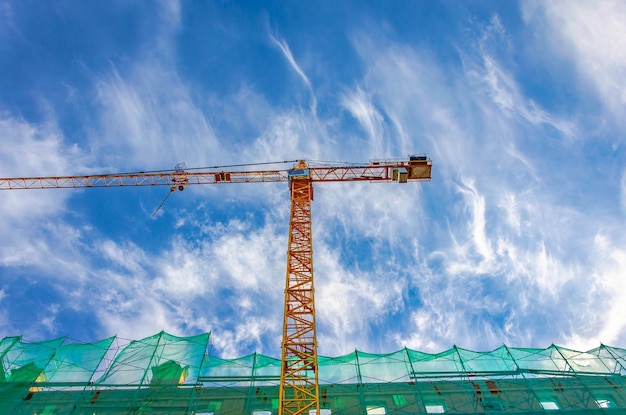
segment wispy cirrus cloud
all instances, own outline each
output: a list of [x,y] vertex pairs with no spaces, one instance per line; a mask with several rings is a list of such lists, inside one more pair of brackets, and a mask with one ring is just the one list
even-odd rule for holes
[[[62,79],[75,113],[58,101],[49,104],[44,121],[25,121],[9,114],[0,121],[0,137],[24,146],[3,146],[0,161],[17,174],[90,172],[106,165],[119,170],[168,168],[180,161],[196,166],[293,159],[358,161],[427,151],[433,159],[433,182],[421,184],[316,184],[313,206],[315,263],[321,354],[341,354],[357,348],[381,353],[405,346],[438,352],[455,344],[484,350],[506,343],[515,346],[544,346],[554,342],[585,348],[604,342],[626,342],[622,306],[625,237],[619,233],[625,209],[626,178],[621,161],[619,122],[597,109],[587,118],[581,116],[590,97],[576,82],[575,70],[557,74],[538,56],[530,69],[525,50],[532,33],[559,34],[573,42],[585,42],[567,29],[588,6],[581,2],[560,17],[553,14],[566,3],[537,4],[520,29],[497,16],[469,21],[455,41],[420,42],[376,18],[366,27],[351,18],[348,48],[318,55],[338,59],[351,69],[320,61],[311,71],[298,45],[315,44],[313,35],[271,37],[247,65],[280,68],[286,63],[297,77],[279,94],[259,86],[265,77],[238,70],[219,47],[204,54],[191,47],[219,33],[207,32],[205,23],[195,26],[184,3],[161,3],[155,16],[131,34],[137,47],[109,58],[106,65],[91,68],[85,59],[80,69],[90,74],[86,89]],[[28,337],[41,339],[75,327],[74,335],[92,339],[115,334],[133,339],[165,329],[179,335],[211,330],[216,353],[232,357],[256,351],[279,355],[289,207],[288,185],[284,184],[197,186],[170,200],[157,220],[150,219],[152,199],[135,201],[125,193],[52,192],[8,194],[0,208],[4,239],[0,244],[4,281],[0,288],[0,328],[10,336],[26,327]],[[581,72],[618,79],[620,64],[600,56],[589,70],[575,48],[558,51],[545,41],[551,66],[579,62]],[[237,31],[236,43],[268,38],[267,31]],[[619,99],[605,95],[609,84],[599,79],[596,89],[607,106],[619,108]],[[300,91],[311,98],[286,109],[277,102]],[[586,138],[601,130],[616,137],[607,148]],[[608,3],[597,9],[620,16],[620,4]],[[588,127],[586,119],[603,119],[602,128]],[[45,307],[32,307],[28,301],[46,299]],[[191,66],[208,79],[188,76]],[[544,85],[568,85],[566,93]],[[334,77],[324,76],[329,67],[337,69]],[[86,132],[90,139],[69,143]],[[272,58],[266,43],[280,51]],[[568,106],[553,97],[565,95]],[[180,66],[191,55],[198,60]]]
[[389,139],[385,133],[386,124],[383,116],[375,106],[370,96],[360,87],[356,87],[354,90],[346,92],[341,99],[342,104],[359,123],[366,134],[370,153],[380,157],[388,156],[388,151],[384,147],[385,138]]
[[470,212],[469,217],[473,218],[468,222],[471,229],[470,235],[472,236],[472,245],[476,252],[481,256],[484,261],[489,262],[493,261],[493,250],[486,234],[486,209],[484,196],[479,193],[476,188],[473,179],[469,178],[464,178],[462,183],[458,187],[458,191],[462,194],[466,207]]
[[310,93],[311,97],[310,107],[312,114],[317,115],[317,99],[313,88],[311,83],[309,79],[305,73],[301,68],[294,57],[289,47],[289,46],[285,40],[281,40],[271,35],[270,34],[270,38],[275,45],[279,47],[285,58],[288,62],[292,68],[298,75],[304,83]]
[[109,164],[130,169],[142,168],[146,169],[161,168],[184,161],[190,166],[205,166],[208,160],[228,159],[214,133],[211,124],[201,109],[194,102],[189,91],[177,76],[158,64],[144,62],[126,70],[124,75],[114,67],[110,74],[100,77],[95,83],[97,98],[102,110],[98,116],[100,125],[99,129],[92,134],[91,151],[98,151]]
[[[433,182],[424,186],[424,198],[436,195],[447,211],[444,226],[429,226],[429,237],[416,242],[433,253],[426,257],[414,256],[416,269],[415,284],[419,285],[420,304],[408,306],[415,334],[397,334],[397,342],[435,350],[448,343],[463,341],[476,348],[492,347],[505,340],[513,344],[540,344],[554,341],[554,332],[560,332],[563,339],[577,330],[589,330],[585,322],[574,322],[576,307],[592,312],[598,304],[588,290],[588,274],[600,264],[591,253],[594,244],[589,239],[575,240],[582,224],[593,236],[610,223],[612,218],[585,219],[586,208],[567,199],[565,190],[555,186],[559,176],[573,173],[548,171],[542,157],[529,145],[533,138],[544,136],[546,128],[558,132],[557,141],[541,143],[544,157],[556,152],[571,152],[573,159],[579,156],[569,140],[578,135],[577,115],[553,114],[525,95],[508,64],[516,43],[506,35],[506,29],[496,17],[473,44],[476,49],[461,53],[465,72],[448,78],[437,76],[448,71],[430,51],[357,36],[354,41],[368,67],[366,85],[377,85],[369,93],[379,110],[401,127],[398,131],[416,131],[436,150]],[[567,325],[551,317],[557,312],[568,314]],[[428,341],[417,333],[428,333]]]
[[545,124],[554,128],[566,137],[572,137],[576,135],[576,128],[574,122],[549,114],[543,110],[533,101],[522,96],[515,82],[506,71],[502,69],[496,61],[486,53],[482,56],[483,60],[483,67],[479,76],[482,82],[486,87],[493,101],[504,113],[520,117],[529,123],[539,125]]
[[[9,267],[16,267],[34,263],[36,267],[44,268],[47,257],[44,240],[50,237],[55,238],[55,233],[63,228],[63,224],[55,222],[67,211],[67,204],[72,195],[67,192],[44,191],[36,192],[14,190],[2,192],[3,202],[0,206],[0,232],[11,237],[0,240],[0,263]],[[31,123],[7,113],[0,115],[0,136],[4,143],[13,145],[3,145],[0,151],[1,177],[29,177],[67,174],[70,167],[74,171],[89,171],[85,164],[87,159],[80,147],[66,144],[63,135],[53,122],[39,124]],[[59,245],[67,247],[67,243],[59,240]],[[52,260],[60,258],[52,256]]]
[[564,1],[556,1],[551,3],[535,2],[523,3],[522,10],[526,23],[540,34],[550,33],[552,35],[544,38],[550,39],[549,46],[552,52],[574,62],[578,71],[595,90],[601,100],[614,117],[613,121],[620,122],[626,102],[626,87],[623,82],[626,72],[626,7],[621,1],[605,1],[599,4],[591,1],[584,1],[574,4]]

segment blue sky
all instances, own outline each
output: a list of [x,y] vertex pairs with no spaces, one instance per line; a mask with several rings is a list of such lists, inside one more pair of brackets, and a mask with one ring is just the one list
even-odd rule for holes
[[[313,215],[319,353],[334,356],[358,349],[381,353],[407,347],[436,353],[453,345],[486,351],[504,344],[518,347],[545,347],[553,343],[577,349],[626,345],[626,174],[624,112],[626,105],[626,5],[620,1],[584,1],[298,2],[0,1],[0,177],[105,173],[173,168],[179,161],[194,167],[300,159],[355,162],[425,153],[433,160],[433,181],[405,185],[357,183],[319,184],[316,188]],[[194,187],[172,195],[155,219],[151,214],[168,192],[166,188],[4,191],[0,195],[0,337],[20,334],[32,341],[67,335],[83,342],[115,335],[132,340],[164,330],[179,336],[211,331],[214,352],[230,358],[256,351],[279,357],[289,200],[285,183]]]

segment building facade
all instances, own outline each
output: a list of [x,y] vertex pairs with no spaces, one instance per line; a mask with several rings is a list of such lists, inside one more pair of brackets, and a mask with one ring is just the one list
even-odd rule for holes
[[[70,344],[65,338],[33,343],[25,342],[19,337],[6,337],[0,343],[0,414],[55,414],[92,415],[96,414],[277,415],[281,360],[258,354],[232,359],[222,359],[208,354],[209,333],[188,337],[178,337],[162,332],[145,339],[134,341],[122,347],[114,337],[90,344]],[[374,354],[357,351],[341,357],[318,357],[321,415],[374,415],[446,413],[457,414],[507,413],[524,414],[542,413],[593,414],[626,413],[626,350],[605,345],[583,352],[552,345],[546,349],[501,347],[489,352],[476,352],[456,347],[437,354],[424,353],[406,348],[390,354]]]

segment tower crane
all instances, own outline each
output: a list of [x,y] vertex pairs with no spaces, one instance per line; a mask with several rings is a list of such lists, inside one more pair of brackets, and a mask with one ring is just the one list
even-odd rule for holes
[[409,181],[426,181],[431,179],[431,160],[425,156],[409,156],[408,159],[376,160],[359,164],[335,164],[309,165],[305,160],[293,161],[292,168],[261,170],[248,169],[236,170],[245,166],[260,166],[260,164],[252,165],[219,166],[188,170],[182,163],[173,170],[149,172],[92,175],[15,178],[0,178],[0,190],[145,186],[169,186],[171,192],[177,190],[181,191],[189,186],[203,184],[254,183],[263,182],[288,182],[290,189],[290,200],[291,204],[284,303],[283,327],[281,347],[281,371],[279,393],[279,415],[299,415],[320,414],[319,388],[318,384],[316,323],[315,318],[312,241],[311,222],[311,203],[313,199],[313,182],[348,182],[357,181],[405,183]]

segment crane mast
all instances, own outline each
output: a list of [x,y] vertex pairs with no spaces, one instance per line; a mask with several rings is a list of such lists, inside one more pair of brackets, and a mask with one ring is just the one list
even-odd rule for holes
[[313,189],[309,171],[304,162],[300,162],[291,173],[290,190],[291,195],[290,226],[287,259],[282,342],[281,373],[279,395],[279,414],[284,415],[308,414],[312,410],[319,414],[319,395],[317,361],[317,343],[315,317],[311,217],[311,202],[313,198]]
[[150,186],[170,186],[170,190],[184,190],[188,185],[209,184],[275,182],[288,182],[290,187],[290,199],[291,203],[287,259],[281,351],[281,371],[279,393],[279,415],[320,415],[316,325],[315,315],[311,215],[314,182],[339,182],[354,181],[387,182],[427,181],[431,179],[431,161],[425,156],[412,156],[407,160],[382,160],[361,164],[349,164],[310,166],[301,159],[292,169],[246,170],[240,171],[222,170],[218,167],[201,169],[187,169],[179,165],[176,169],[167,171],[75,176],[0,178],[0,190]]

